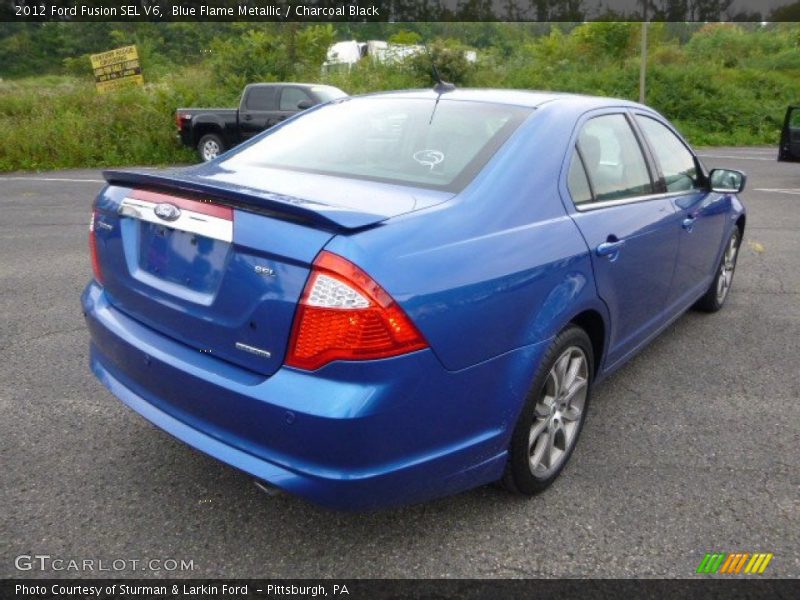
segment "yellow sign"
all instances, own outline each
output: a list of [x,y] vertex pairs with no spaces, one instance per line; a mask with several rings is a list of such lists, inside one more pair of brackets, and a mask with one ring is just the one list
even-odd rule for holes
[[94,73],[97,91],[100,93],[104,93],[132,85],[143,85],[144,82],[136,46],[131,45],[90,56]]

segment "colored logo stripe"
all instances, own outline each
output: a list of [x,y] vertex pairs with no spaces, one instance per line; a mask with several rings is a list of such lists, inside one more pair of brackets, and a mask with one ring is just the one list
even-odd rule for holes
[[774,555],[771,553],[758,553],[752,554],[744,552],[738,553],[706,553],[696,571],[697,573],[710,574],[718,573],[721,574],[759,574],[763,573]]
[[732,554],[729,554],[718,573],[737,574],[742,567],[747,559],[751,555],[748,553],[736,553]]
[[744,571],[746,573],[763,573],[773,556],[773,553],[762,553],[760,554],[754,554]]
[[716,573],[726,556],[726,553],[707,553],[701,562],[696,572],[699,573]]

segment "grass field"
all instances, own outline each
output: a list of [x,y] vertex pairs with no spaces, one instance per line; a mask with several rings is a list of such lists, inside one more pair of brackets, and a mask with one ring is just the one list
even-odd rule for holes
[[[390,66],[363,60],[352,70],[322,74],[319,67],[332,32],[311,30],[304,55],[316,58],[288,63],[280,58],[286,49],[262,31],[217,43],[212,57],[190,66],[175,66],[148,50],[142,60],[147,85],[104,95],[97,94],[87,75],[53,75],[0,81],[0,171],[183,163],[195,161],[192,151],[180,146],[175,136],[174,111],[181,106],[235,106],[243,83],[251,81],[287,80],[324,81],[352,93],[431,86],[428,58]],[[800,26],[794,23],[773,29],[749,31],[727,24],[706,25],[682,43],[667,36],[662,23],[653,25],[648,69],[647,103],[673,121],[693,145],[776,145],[786,105],[800,101]],[[553,90],[638,99],[638,23],[589,23],[563,33],[555,27],[549,35],[523,38],[508,49],[492,46],[481,48],[475,65],[462,60],[464,43],[449,38],[431,46],[444,74],[460,86]],[[81,61],[69,58],[70,72],[81,72]]]

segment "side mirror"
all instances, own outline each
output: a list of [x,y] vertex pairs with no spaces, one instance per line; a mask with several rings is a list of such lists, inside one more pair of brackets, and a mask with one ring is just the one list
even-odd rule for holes
[[312,107],[313,103],[309,100],[305,99],[298,102],[297,107],[300,111],[305,110]]
[[739,193],[743,191],[745,187],[747,176],[742,172],[737,170],[723,169],[713,169],[709,174],[709,186],[711,191],[721,193]]

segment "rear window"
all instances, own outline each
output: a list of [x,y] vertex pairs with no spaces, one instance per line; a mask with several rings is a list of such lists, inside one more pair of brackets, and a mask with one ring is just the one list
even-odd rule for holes
[[434,99],[406,99],[370,97],[347,99],[307,113],[239,151],[222,163],[222,167],[259,166],[457,191],[468,183],[533,109],[520,107],[442,99],[437,104]]

